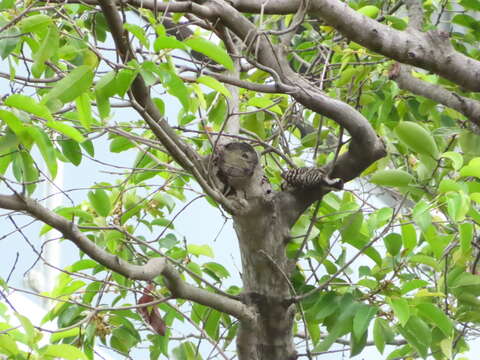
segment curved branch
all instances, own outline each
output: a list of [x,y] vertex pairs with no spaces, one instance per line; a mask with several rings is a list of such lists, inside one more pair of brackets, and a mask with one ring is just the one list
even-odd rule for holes
[[16,211],[21,211],[49,225],[62,233],[63,237],[73,242],[76,246],[90,257],[101,264],[126,277],[132,279],[149,281],[162,273],[165,266],[163,260],[159,258],[151,259],[146,265],[134,265],[129,263],[115,255],[108,253],[86,237],[78,228],[74,223],[46,208],[33,199],[16,194],[18,195],[0,195],[0,208]]
[[107,252],[85,236],[74,223],[48,209],[33,199],[16,194],[17,195],[0,195],[0,208],[24,212],[59,231],[65,239],[72,241],[76,246],[91,258],[106,267],[130,279],[149,281],[160,275],[164,276],[168,288],[175,297],[193,301],[211,307],[245,321],[250,321],[253,316],[251,310],[240,301],[193,286],[183,281],[176,269],[168,263],[166,258],[157,257],[150,259],[145,265],[137,265],[131,264],[115,255]]
[[289,93],[293,98],[306,107],[318,113],[329,117],[347,130],[352,138],[352,142],[347,153],[341,156],[336,163],[331,165],[332,176],[341,178],[345,181],[349,181],[359,175],[366,167],[386,154],[384,145],[377,136],[367,119],[346,103],[330,98],[291,69],[285,56],[281,49],[275,49],[257,29],[253,24],[235,9],[226,3],[212,3],[208,5],[215,18],[220,18],[225,26],[229,28],[250,47],[255,50],[254,56],[258,62],[270,72],[277,82],[277,86],[285,93]]
[[[424,32],[410,28],[406,31],[399,31],[361,14],[350,7],[347,3],[336,0],[312,0],[309,13],[322,19],[345,36],[369,49],[385,56],[403,63],[419,67],[437,74],[471,91],[480,91],[480,62],[456,51],[452,46],[446,33],[435,31]],[[280,1],[258,0],[232,0],[233,6],[240,11],[269,14],[288,14],[296,12],[302,0],[284,0]],[[418,24],[421,19],[414,17],[413,21]]]
[[241,302],[200,288],[195,287],[183,281],[178,272],[170,265],[166,264],[165,268],[162,274],[165,276],[166,284],[174,297],[193,301],[206,306],[211,307],[219,311],[230,314],[240,320],[249,322],[254,319],[254,314],[252,310]]
[[[312,0],[310,5],[309,14],[320,18],[336,29],[346,37],[373,51],[400,62],[419,67],[441,76],[471,91],[480,91],[480,61],[475,60],[455,50],[450,43],[447,33],[436,31],[423,32],[413,29],[406,31],[399,31],[357,12],[346,3],[336,0]],[[302,0],[230,0],[229,3],[239,12],[270,14],[292,14],[297,12]],[[171,1],[157,4],[158,11],[183,12],[191,12],[205,18],[211,17],[212,13],[210,7],[187,1]],[[128,3],[136,7],[154,9],[155,0],[129,0]],[[66,0],[71,3],[85,3],[93,5],[99,4],[96,0]]]

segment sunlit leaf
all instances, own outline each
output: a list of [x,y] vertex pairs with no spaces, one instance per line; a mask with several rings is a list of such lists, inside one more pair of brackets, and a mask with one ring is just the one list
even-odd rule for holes
[[190,38],[184,41],[185,44],[194,50],[203,54],[220,64],[224,66],[229,70],[233,70],[234,66],[232,60],[226,51],[217,45],[212,42],[205,39],[198,37]]

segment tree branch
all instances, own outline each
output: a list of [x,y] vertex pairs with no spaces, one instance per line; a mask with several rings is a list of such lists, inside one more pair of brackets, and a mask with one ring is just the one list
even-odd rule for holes
[[161,274],[164,270],[165,265],[162,259],[158,258],[151,259],[146,265],[133,265],[118,257],[107,252],[86,237],[78,228],[74,223],[46,208],[33,199],[16,194],[17,195],[0,195],[0,208],[17,211],[25,212],[29,215],[49,225],[57,230],[67,239],[73,242],[76,246],[90,257],[101,264],[131,279],[149,281]]
[[193,301],[211,307],[245,321],[250,321],[253,315],[248,307],[239,301],[193,286],[183,281],[176,269],[168,263],[166,258],[155,257],[151,259],[144,265],[133,265],[115,255],[109,253],[90,240],[78,229],[77,225],[43,206],[33,199],[16,194],[14,195],[0,195],[0,208],[24,212],[57,230],[67,239],[71,241],[81,250],[91,258],[106,267],[130,279],[149,281],[160,275],[164,276],[168,288],[174,297]]
[[[442,87],[417,78],[411,75],[412,68],[410,66],[397,63],[391,67],[389,74],[389,78],[397,82],[398,86],[403,89],[432,100],[439,103],[456,110],[464,115],[474,123],[480,124],[480,102],[466,97],[463,97]],[[421,3],[416,0],[405,0],[406,5],[410,21],[408,27],[410,29],[417,30],[421,30],[423,23],[423,11]]]
[[[336,0],[312,0],[308,14],[321,18],[348,38],[375,52],[403,63],[419,67],[441,76],[471,91],[480,91],[480,61],[475,60],[455,50],[450,43],[448,34],[434,30],[425,33],[417,30],[399,31],[361,14],[349,7],[347,3]],[[276,1],[264,0],[229,0],[233,7],[240,12],[270,14],[292,14],[297,12],[302,0],[280,0]],[[211,9],[207,6],[197,4],[189,1],[181,2],[170,1],[162,3],[157,2],[157,10],[175,12],[192,12],[199,16],[207,18],[212,16]],[[153,9],[156,0],[129,0],[128,3],[135,7]],[[66,0],[70,3],[84,3],[94,5],[99,3],[95,0]]]
[[[138,75],[132,84],[130,97],[135,108],[146,122],[152,131],[162,143],[176,161],[184,168],[192,173],[206,193],[219,203],[224,206],[226,210],[232,213],[237,210],[230,200],[226,199],[216,188],[210,186],[207,173],[200,157],[190,146],[182,141],[161,115],[157,108],[150,98],[149,89],[146,85],[142,77]],[[123,22],[117,10],[115,0],[100,0],[99,2],[108,24],[118,52],[124,63],[134,59],[133,52],[130,46],[127,35],[123,28]]]
[[254,54],[257,61],[269,71],[277,82],[277,86],[285,93],[289,93],[293,98],[306,107],[333,120],[348,131],[353,140],[348,152],[339,158],[336,164],[332,164],[332,176],[341,178],[345,181],[351,180],[372,163],[385,155],[385,149],[383,144],[377,136],[368,121],[357,111],[346,103],[330,98],[291,69],[282,49],[275,49],[250,21],[227,3],[208,3],[212,14],[221,19],[224,25],[231,29],[249,48],[255,49]]

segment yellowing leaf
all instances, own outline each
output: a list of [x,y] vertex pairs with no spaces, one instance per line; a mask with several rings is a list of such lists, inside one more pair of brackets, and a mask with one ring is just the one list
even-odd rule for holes
[[372,5],[368,5],[356,10],[361,14],[362,14],[371,18],[375,18],[378,16],[379,12],[380,11],[378,7]]
[[420,289],[415,295],[415,297],[443,297],[445,296],[443,293],[439,292],[430,292],[429,290],[425,289]]
[[213,251],[210,246],[206,245],[202,245],[188,244],[187,247],[188,252],[194,255],[198,256],[203,255],[214,259],[214,255]]

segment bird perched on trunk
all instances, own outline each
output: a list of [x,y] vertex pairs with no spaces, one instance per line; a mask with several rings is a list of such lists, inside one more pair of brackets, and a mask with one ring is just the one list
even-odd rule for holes
[[282,185],[282,189],[286,189],[287,187],[298,188],[309,188],[321,186],[333,189],[339,190],[343,189],[343,183],[342,179],[338,178],[330,178],[323,168],[309,167],[300,167],[283,172],[281,176],[285,181]]

